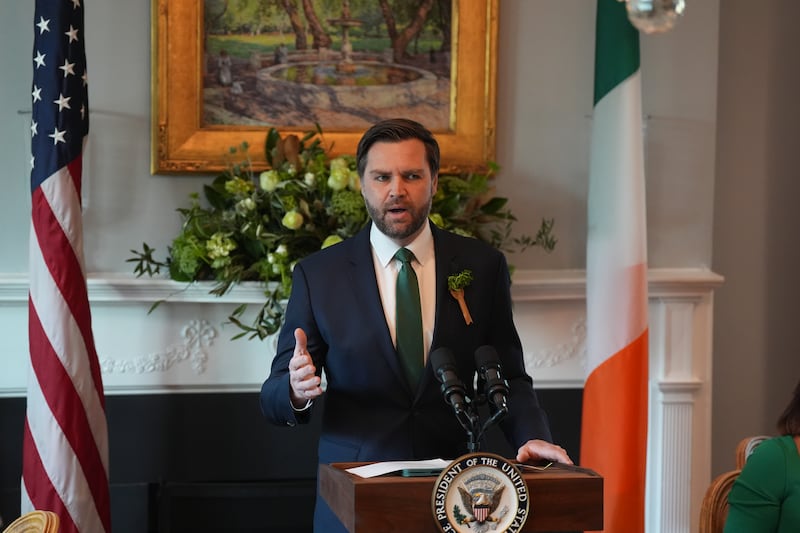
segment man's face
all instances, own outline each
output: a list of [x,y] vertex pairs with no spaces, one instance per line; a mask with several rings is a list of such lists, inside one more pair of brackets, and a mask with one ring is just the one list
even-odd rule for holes
[[427,162],[425,147],[421,140],[409,139],[397,142],[378,142],[372,145],[367,154],[367,162],[362,182],[362,192],[369,215],[380,231],[402,246],[412,241],[421,231],[430,211],[433,196],[437,189],[438,175],[432,176]]

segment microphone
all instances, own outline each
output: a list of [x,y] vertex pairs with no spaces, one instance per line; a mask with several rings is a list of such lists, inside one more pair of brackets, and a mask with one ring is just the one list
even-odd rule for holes
[[494,347],[486,345],[478,348],[475,353],[475,362],[478,369],[479,376],[485,383],[486,396],[495,407],[503,411],[507,411],[507,398],[509,394],[509,387],[506,381],[502,376],[501,365],[498,355]]
[[429,357],[436,377],[441,384],[441,391],[446,403],[452,406],[457,414],[466,412],[466,395],[465,386],[456,373],[453,354],[449,348],[444,347],[440,347],[430,353]]

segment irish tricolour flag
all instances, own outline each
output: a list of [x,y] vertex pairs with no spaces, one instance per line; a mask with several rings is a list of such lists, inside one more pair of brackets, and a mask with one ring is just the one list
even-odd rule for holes
[[587,344],[588,374],[584,391],[580,463],[604,476],[604,531],[608,533],[631,533],[644,531],[644,503],[646,464],[648,369],[647,260],[644,168],[643,158],[639,34],[628,21],[624,3],[616,0],[599,0],[597,8],[594,99],[588,209],[587,266]]

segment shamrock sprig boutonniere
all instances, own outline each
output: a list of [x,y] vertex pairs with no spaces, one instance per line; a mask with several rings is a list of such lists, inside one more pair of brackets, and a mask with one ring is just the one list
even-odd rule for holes
[[466,324],[470,325],[473,321],[465,300],[464,293],[464,289],[469,286],[473,279],[473,275],[471,270],[466,269],[455,275],[448,276],[448,288],[450,293],[458,303],[463,315]]

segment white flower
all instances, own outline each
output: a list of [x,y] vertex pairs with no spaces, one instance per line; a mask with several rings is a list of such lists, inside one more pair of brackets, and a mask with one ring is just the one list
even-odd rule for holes
[[304,220],[302,214],[294,210],[293,210],[286,213],[282,219],[281,222],[283,226],[291,230],[296,230],[302,227]]
[[236,207],[237,211],[244,212],[252,211],[256,208],[256,204],[253,199],[248,197],[238,202]]
[[359,173],[355,170],[351,170],[349,174],[349,180],[348,187],[352,190],[359,192],[361,191],[361,183]]
[[264,171],[260,173],[259,178],[260,185],[262,189],[268,192],[274,191],[280,181],[280,177],[277,171],[273,169],[273,170]]
[[334,191],[338,191],[343,189],[348,186],[349,182],[349,172],[347,169],[343,170],[335,169],[332,168],[330,175],[327,182],[328,186]]

